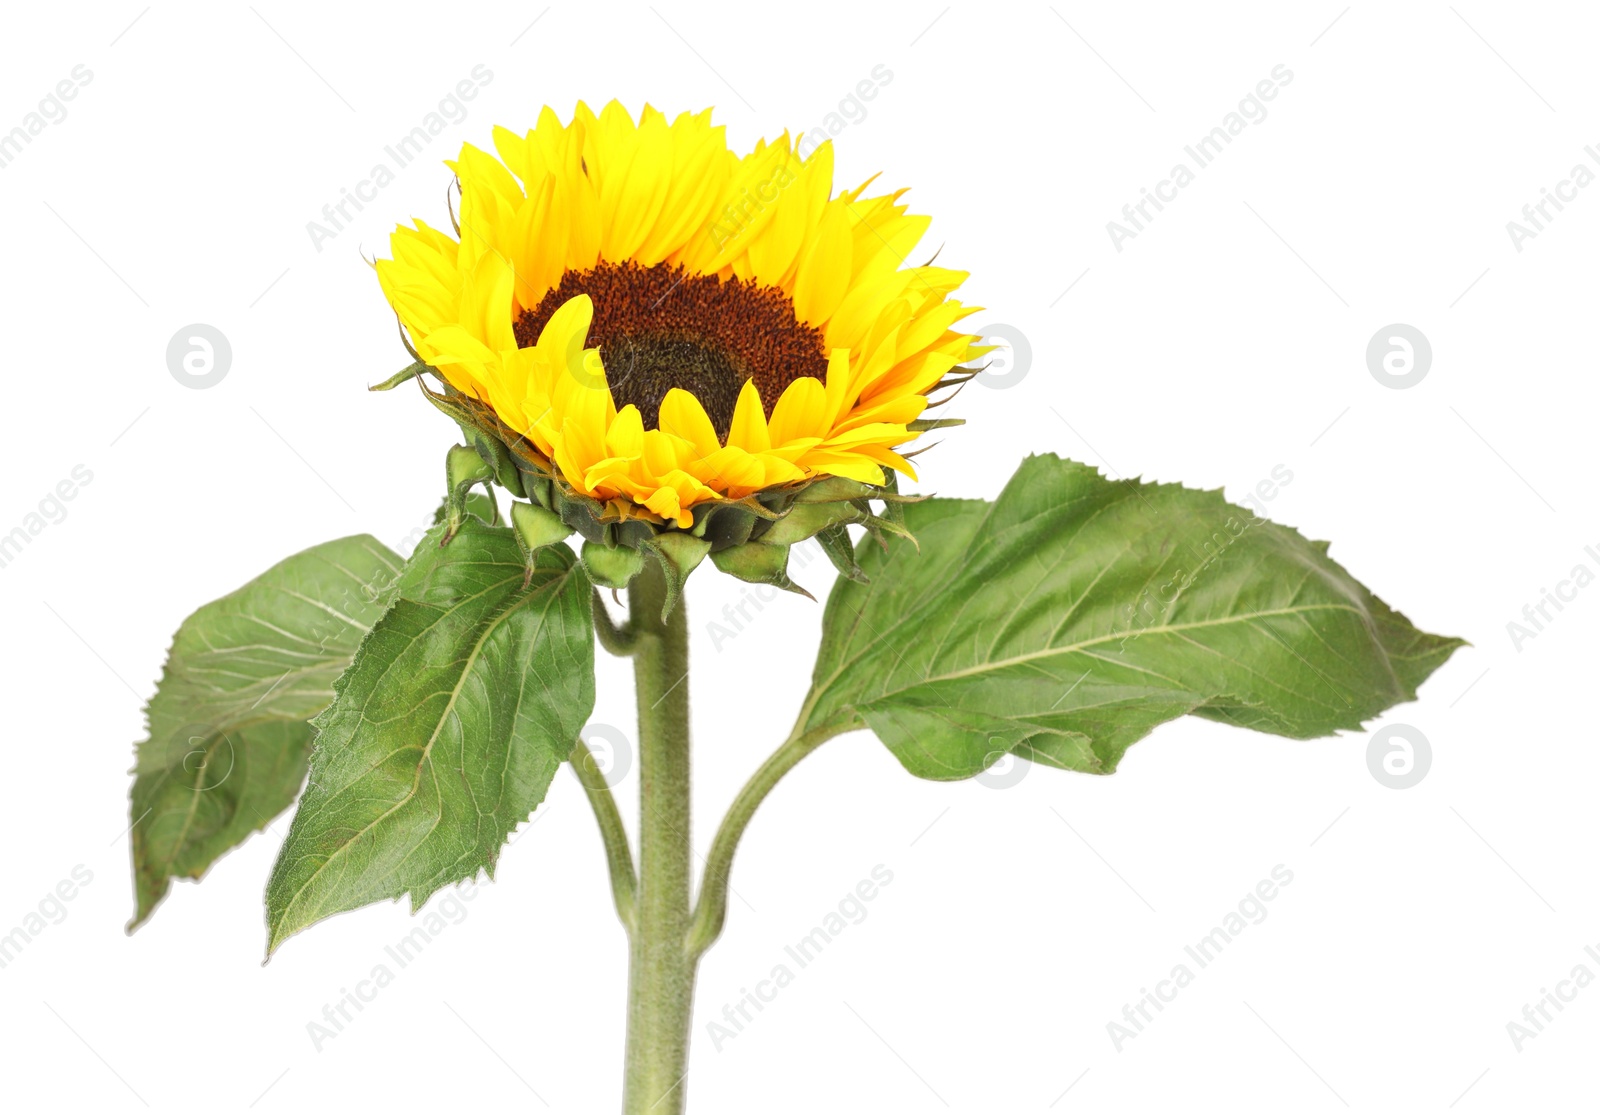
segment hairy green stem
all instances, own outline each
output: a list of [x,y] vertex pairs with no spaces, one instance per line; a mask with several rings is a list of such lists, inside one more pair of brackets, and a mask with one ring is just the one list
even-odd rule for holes
[[580,738],[575,742],[570,758],[571,765],[584,788],[596,818],[604,844],[614,900],[619,918],[631,937],[635,923],[636,874],[628,839],[614,796],[585,741]]
[[688,632],[684,600],[662,621],[668,586],[658,562],[649,559],[629,588],[630,627],[636,640],[632,650],[638,711],[640,790],[639,876],[630,946],[630,970],[624,1105],[624,1115],[680,1115],[684,1110],[695,966],[686,946],[691,887]]
[[785,774],[824,742],[850,729],[851,725],[828,724],[805,733],[793,734],[758,769],[740,790],[722,821],[705,864],[701,885],[686,943],[691,960],[696,962],[721,934],[725,921],[732,863],[741,837],[762,801]]

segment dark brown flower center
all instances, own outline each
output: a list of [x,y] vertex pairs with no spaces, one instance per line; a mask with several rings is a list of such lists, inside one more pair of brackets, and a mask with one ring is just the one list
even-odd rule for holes
[[514,326],[519,346],[533,345],[558,307],[579,294],[588,294],[596,307],[586,347],[600,348],[614,401],[619,409],[631,403],[639,409],[646,430],[658,426],[660,404],[671,387],[686,389],[700,401],[720,439],[726,440],[739,394],[746,380],[754,380],[767,418],[788,384],[805,375],[824,381],[828,362],[821,331],[797,320],[791,300],[780,290],[737,278],[724,281],[713,275],[697,275],[663,264],[648,268],[627,261],[621,264],[603,263],[590,271],[570,272],[534,307],[523,311]]

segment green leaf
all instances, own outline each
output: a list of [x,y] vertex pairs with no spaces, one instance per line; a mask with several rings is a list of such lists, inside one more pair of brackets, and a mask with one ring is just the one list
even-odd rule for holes
[[440,888],[492,870],[506,837],[538,804],[593,708],[594,695],[591,586],[569,547],[559,544],[540,549],[531,572],[511,528],[489,526],[470,516],[447,546],[438,545],[447,524],[436,525],[419,545],[396,585],[395,601],[362,644],[350,669],[339,679],[333,704],[318,718],[310,779],[267,887],[268,955],[289,936],[330,915],[410,892],[413,912]]
[[173,877],[198,878],[219,858],[291,804],[304,779],[313,731],[307,721],[331,701],[333,683],[383,609],[383,593],[400,569],[401,559],[371,536],[361,535],[323,544],[288,558],[242,588],[201,608],[182,623],[175,637],[157,690],[147,707],[149,737],[138,746],[130,814],[136,909],[129,931],[144,922],[167,893]]
[[1406,699],[1464,641],[1420,632],[1327,557],[1327,547],[1224,501],[1221,494],[1167,485],[1109,481],[1087,466],[1044,455],[1027,459],[995,503],[938,499],[906,505],[905,519],[922,550],[895,538],[886,552],[864,538],[856,554],[871,583],[837,582],[825,611],[823,640],[801,728],[869,726],[913,774],[932,779],[970,778],[1009,752],[1064,769],[1110,774],[1128,747],[1163,722],[1188,713],[1298,739],[1349,729]]

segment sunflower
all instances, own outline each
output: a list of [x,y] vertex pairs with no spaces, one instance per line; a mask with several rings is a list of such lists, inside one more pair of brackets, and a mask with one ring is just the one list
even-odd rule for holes
[[902,191],[866,196],[871,182],[834,194],[831,142],[802,158],[787,134],[742,156],[730,151],[709,110],[672,120],[647,105],[637,122],[614,100],[598,116],[580,102],[567,125],[547,106],[525,136],[496,127],[492,154],[468,144],[451,163],[460,191],[455,237],[418,220],[391,235],[392,258],[376,262],[379,280],[420,365],[442,377],[451,415],[505,445],[523,476],[556,482],[555,499],[587,503],[594,522],[643,521],[659,531],[700,529],[708,511],[736,502],[771,520],[769,493],[784,493],[781,507],[826,478],[840,478],[853,496],[893,489],[893,470],[915,477],[901,448],[935,423],[921,418],[934,387],[963,379],[962,364],[985,351],[954,325],[976,309],[951,298],[965,272],[904,263],[930,223],[901,204]]

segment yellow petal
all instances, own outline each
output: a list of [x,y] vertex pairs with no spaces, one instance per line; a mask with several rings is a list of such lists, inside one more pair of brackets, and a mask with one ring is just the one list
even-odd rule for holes
[[746,380],[742,388],[734,410],[727,444],[754,453],[765,451],[772,446],[758,391],[753,380]]
[[715,430],[700,401],[688,391],[678,388],[673,388],[668,391],[659,408],[658,429],[689,442],[700,456],[705,456],[715,452],[722,447]]
[[640,411],[632,404],[628,404],[619,411],[606,434],[606,447],[614,457],[629,460],[637,460],[643,453],[644,433]]
[[869,460],[853,455],[841,455],[833,457],[819,457],[818,462],[813,466],[818,473],[842,476],[865,483],[877,485],[882,484],[885,478],[881,467]]
[[770,441],[773,446],[782,446],[801,438],[814,436],[820,438],[828,433],[826,389],[821,381],[805,375],[797,379],[788,386],[775,406],[769,429]]
[[712,221],[713,212],[726,193],[732,167],[731,153],[727,151],[723,127],[710,125],[710,109],[698,115],[683,113],[671,125],[673,166],[667,198],[656,223],[635,253],[636,261],[642,266],[653,266],[683,249],[692,237],[703,232]]
[[851,240],[848,217],[842,204],[835,203],[825,207],[821,221],[797,273],[792,295],[797,319],[818,327],[826,322],[842,301],[849,286],[851,273]]
[[565,372],[567,377],[581,381],[586,379],[582,354],[594,313],[593,300],[586,294],[580,294],[564,303],[553,313],[543,328],[536,344],[537,351],[551,369]]

